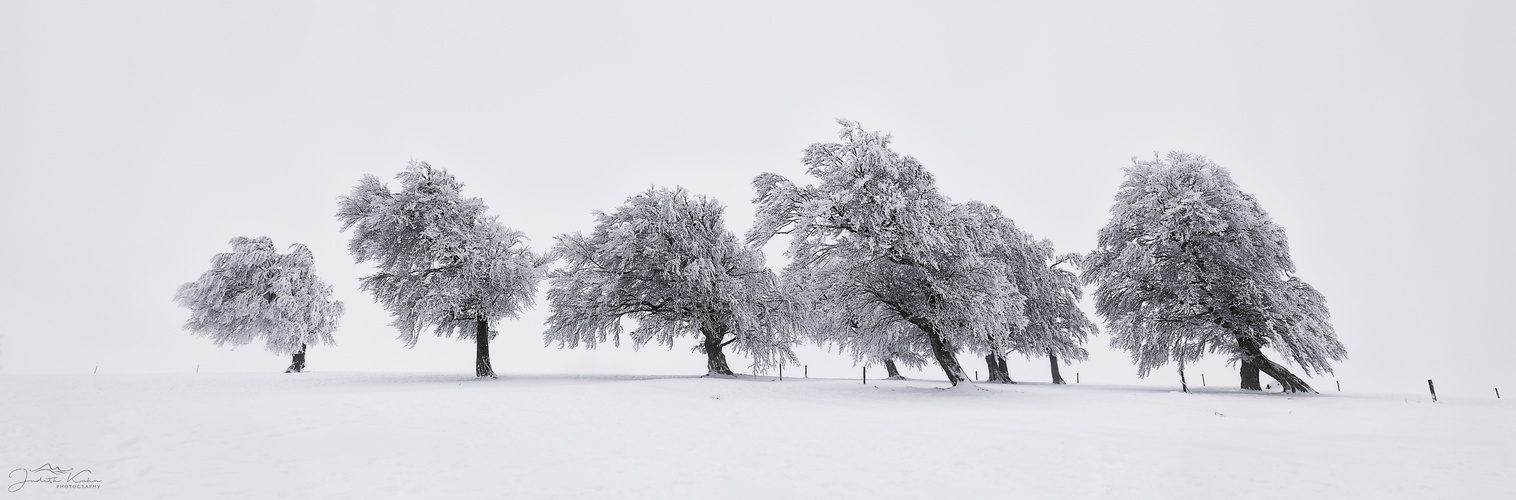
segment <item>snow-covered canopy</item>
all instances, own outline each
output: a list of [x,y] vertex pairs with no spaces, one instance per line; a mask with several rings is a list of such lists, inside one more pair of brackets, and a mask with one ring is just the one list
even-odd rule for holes
[[195,281],[180,285],[174,300],[191,311],[191,317],[184,323],[184,329],[215,341],[217,345],[241,346],[262,338],[267,350],[279,354],[289,354],[303,351],[305,345],[335,344],[332,335],[344,311],[344,304],[331,298],[332,287],[315,275],[313,254],[302,244],[292,244],[289,253],[280,254],[269,237],[238,237],[231,240],[233,252],[217,254],[212,259],[212,268]]

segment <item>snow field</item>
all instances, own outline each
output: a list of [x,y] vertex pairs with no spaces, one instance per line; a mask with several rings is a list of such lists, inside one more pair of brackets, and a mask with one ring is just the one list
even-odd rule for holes
[[1411,399],[1365,394],[1281,395],[1206,388],[1192,395],[1148,387],[1035,384],[946,387],[946,382],[815,379],[503,375],[497,380],[477,380],[468,374],[312,373],[204,374],[6,375],[0,378],[0,463],[7,472],[42,465],[91,470],[99,490],[61,490],[46,484],[26,484],[6,498],[879,498],[967,498],[991,495],[1015,498],[1507,498],[1516,494],[1508,475],[1516,468],[1516,410],[1505,400]]

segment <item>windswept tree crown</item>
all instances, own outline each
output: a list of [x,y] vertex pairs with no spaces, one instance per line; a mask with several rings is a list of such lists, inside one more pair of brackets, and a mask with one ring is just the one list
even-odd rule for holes
[[180,285],[174,300],[191,311],[191,317],[184,323],[184,329],[215,341],[217,346],[242,346],[258,339],[264,340],[266,349],[277,354],[292,354],[303,350],[303,345],[335,344],[332,335],[344,311],[342,302],[331,299],[332,287],[315,275],[313,255],[307,247],[298,243],[291,245],[289,253],[280,254],[269,237],[237,237],[230,241],[234,251],[215,255],[212,259],[212,268],[195,281]]
[[964,348],[1002,352],[1011,345],[1008,326],[1025,326],[1024,301],[1008,262],[996,255],[1002,245],[1013,244],[1002,227],[989,222],[998,213],[980,204],[956,205],[939,193],[932,177],[917,160],[890,150],[890,135],[865,130],[856,123],[841,119],[840,142],[812,144],[802,158],[817,184],[802,187],[777,174],[765,173],[754,179],[758,206],[754,228],[748,235],[749,244],[761,246],[780,233],[792,236],[787,254],[793,259],[784,272],[784,290],[805,306],[813,330],[876,357],[919,344],[907,336],[923,334],[932,354],[954,384],[968,380],[952,353]]
[[630,334],[635,347],[654,341],[670,347],[675,339],[688,334],[703,334],[714,344],[697,346],[697,350],[718,349],[726,344],[750,356],[759,370],[793,359],[786,303],[777,297],[773,273],[765,267],[762,252],[742,246],[725,227],[722,206],[714,200],[683,190],[655,188],[631,197],[612,213],[595,212],[596,226],[589,236],[577,233],[560,236],[554,252],[565,264],[550,274],[549,304],[552,310],[544,340],[571,348],[582,344],[592,348],[609,339],[619,346],[625,317],[638,324]]
[[378,272],[361,279],[361,288],[368,291],[395,316],[393,323],[408,347],[415,345],[421,331],[432,325],[437,335],[473,338],[477,322],[516,317],[534,304],[537,284],[544,277],[550,258],[532,253],[523,233],[504,227],[478,197],[462,197],[463,184],[445,169],[435,168],[425,162],[412,161],[396,176],[401,189],[393,192],[374,175],[366,175],[349,195],[340,197],[338,214],[343,230],[353,229],[349,250],[357,262],[374,262]]
[[1113,346],[1129,351],[1142,374],[1172,361],[1195,361],[1205,352],[1228,352],[1245,361],[1255,361],[1257,346],[1273,348],[1308,371],[1331,373],[1330,362],[1347,356],[1333,331],[1323,295],[1295,276],[1284,230],[1273,222],[1254,197],[1240,190],[1226,170],[1202,156],[1179,152],[1145,161],[1133,160],[1111,210],[1112,220],[1099,231],[1098,248],[1087,257],[1085,278],[1096,285],[1096,309],[1110,324]]

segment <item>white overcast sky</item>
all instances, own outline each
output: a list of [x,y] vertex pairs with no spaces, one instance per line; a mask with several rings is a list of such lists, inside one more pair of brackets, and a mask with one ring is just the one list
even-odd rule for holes
[[[270,236],[276,244],[305,243],[316,253],[317,268],[349,306],[334,347],[312,350],[309,365],[317,370],[471,371],[472,344],[432,337],[405,351],[381,310],[355,284],[371,268],[353,263],[334,215],[336,200],[368,172],[389,179],[414,157],[451,170],[502,219],[546,250],[557,234],[590,229],[592,210],[608,210],[647,187],[680,185],[726,203],[730,229],[741,235],[751,220],[752,177],[771,170],[808,184],[798,158],[809,143],[834,140],[839,116],[895,134],[897,151],[920,158],[953,200],[989,202],[1062,251],[1090,251],[1130,158],[1175,149],[1204,154],[1226,167],[1287,231],[1300,276],[1325,292],[1350,358],[1315,386],[1418,392],[1430,378],[1443,390],[1482,396],[1501,384],[1514,388],[1511,235],[1516,125],[1516,2],[1406,2],[657,2],[6,2],[0,3],[0,229],[4,276],[0,284],[0,373],[43,372],[278,371],[288,362],[252,346],[223,350],[178,328],[188,313],[170,301],[178,284],[195,279],[233,236]],[[493,351],[497,372],[704,373],[703,360],[687,347],[587,351],[542,348],[543,307],[502,327]],[[1093,341],[1091,359],[1072,368],[1088,382],[1138,383],[1133,365],[1102,336]],[[857,369],[841,355],[803,351],[814,375],[853,376]],[[1230,386],[1237,378],[1218,358],[1191,369]],[[1046,381],[1046,363],[1038,360],[1013,366],[1013,378]],[[1170,369],[1141,383],[1175,383]],[[964,355],[971,371],[984,362]]]

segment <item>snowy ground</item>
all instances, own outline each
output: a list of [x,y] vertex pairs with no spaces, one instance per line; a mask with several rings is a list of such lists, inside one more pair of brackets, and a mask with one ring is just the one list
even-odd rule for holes
[[[983,498],[1508,498],[1516,496],[1516,408],[1510,400],[1423,400],[1347,393],[1290,396],[1208,388],[1194,395],[1147,387],[1026,384],[942,390],[942,382],[816,379],[520,376],[481,381],[462,374],[312,373],[299,374],[0,375],[0,466],[12,474],[0,499],[49,498]],[[15,483],[42,464],[87,472],[97,489],[66,489],[43,483]]]

